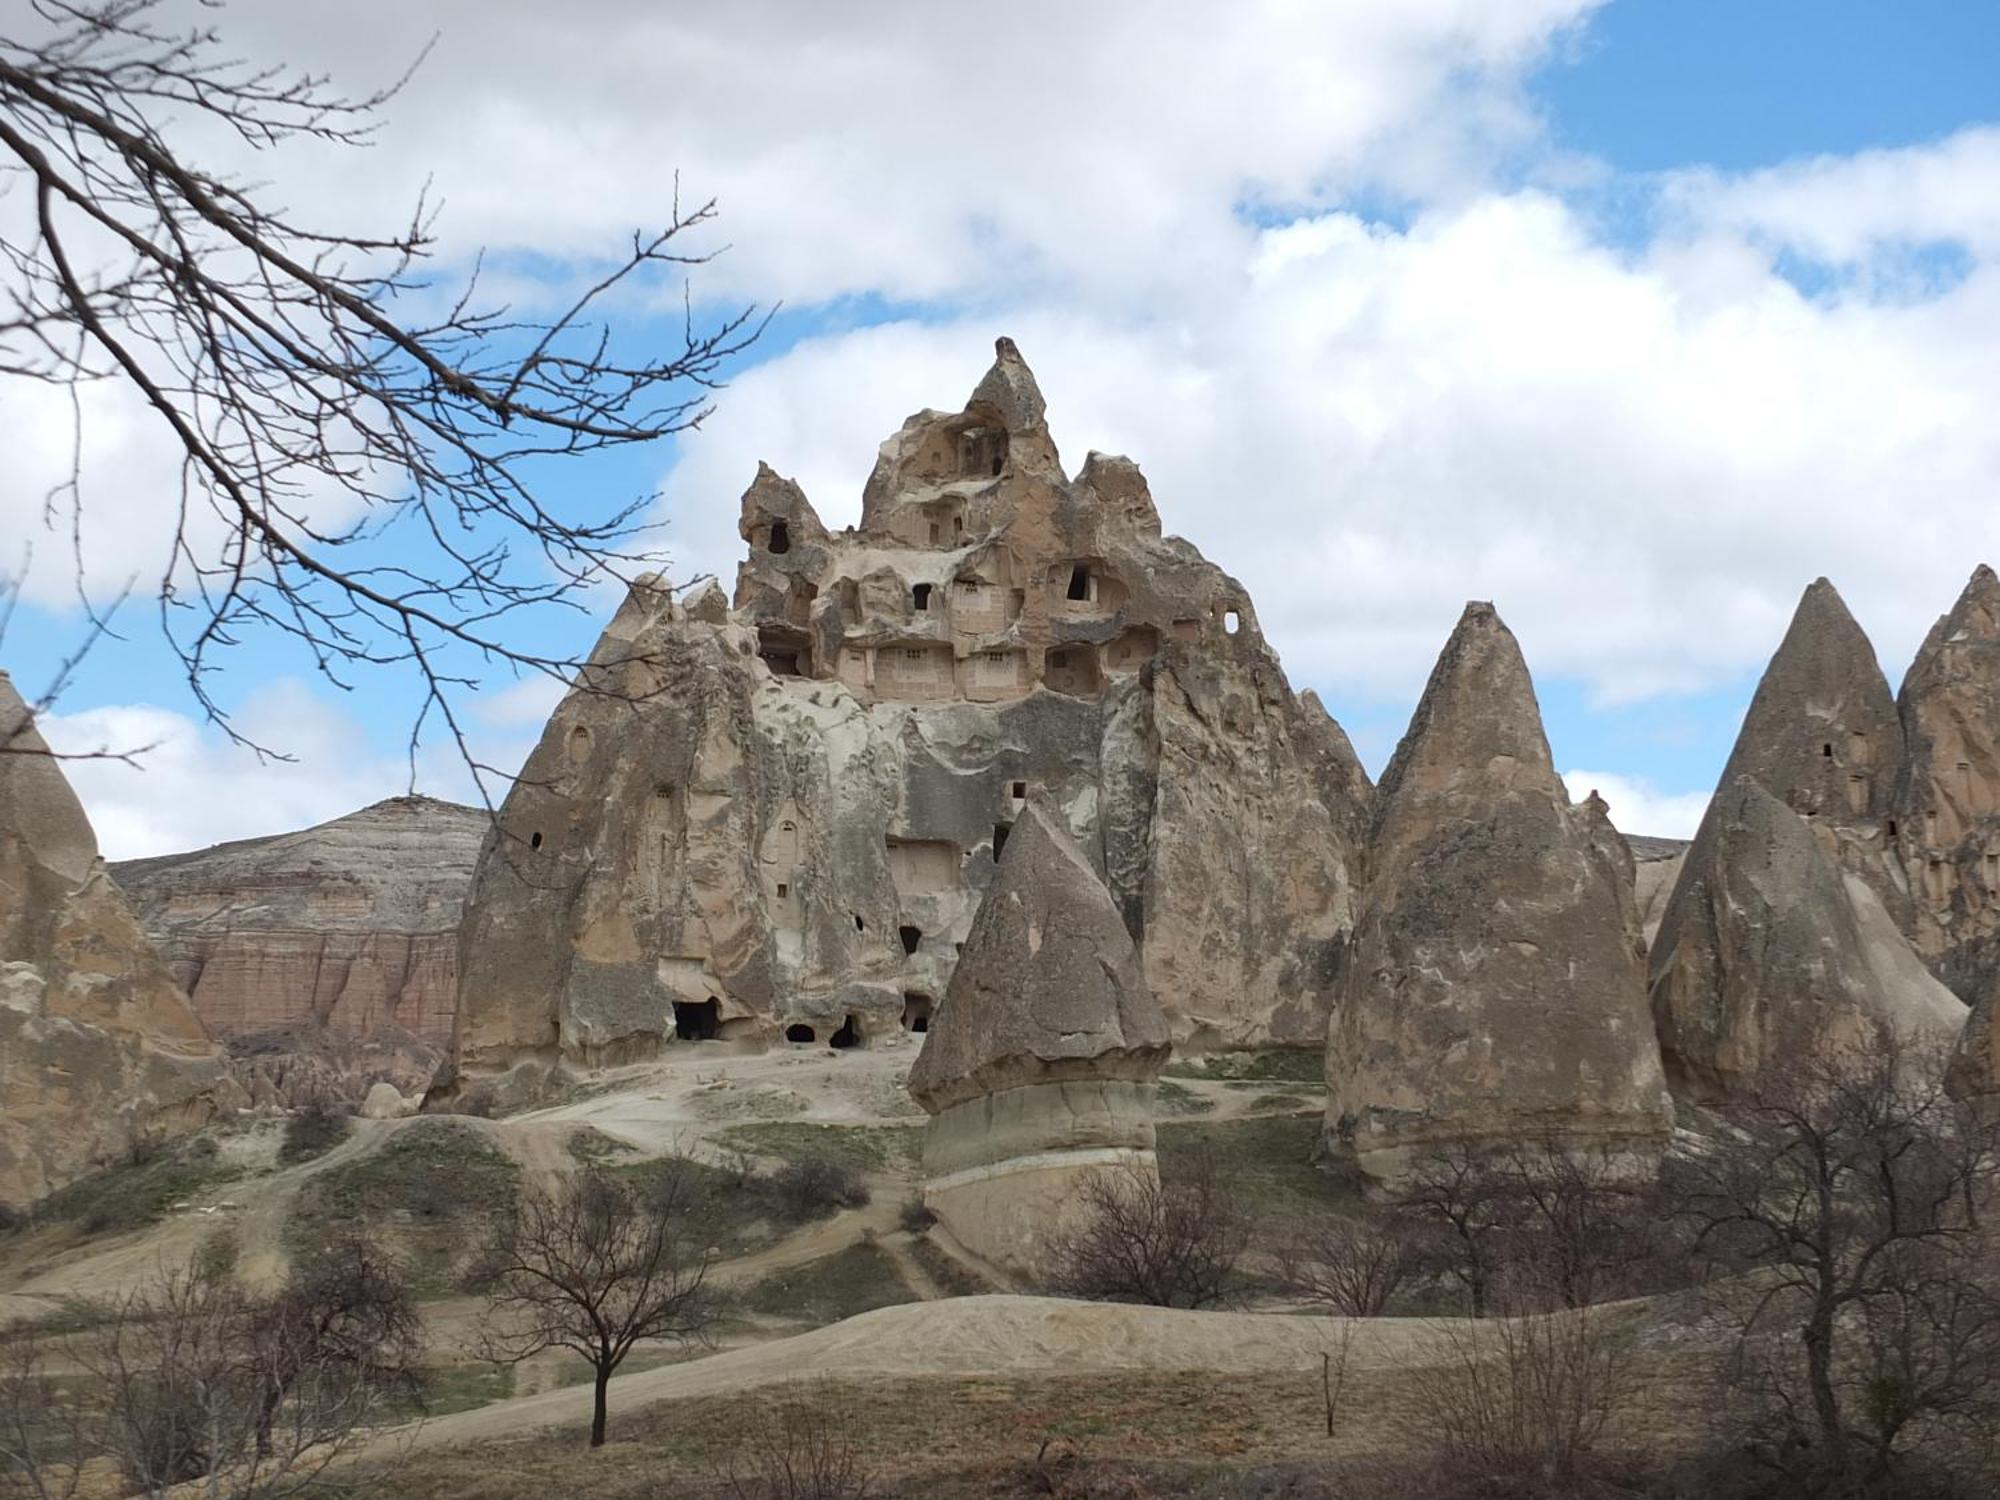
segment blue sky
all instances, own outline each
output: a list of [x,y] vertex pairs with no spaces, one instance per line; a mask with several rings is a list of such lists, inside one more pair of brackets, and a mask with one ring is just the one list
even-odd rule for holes
[[[1147,470],[1165,520],[1246,581],[1296,686],[1316,688],[1374,769],[1386,759],[1463,598],[1493,597],[1529,652],[1559,767],[1606,789],[1630,832],[1687,831],[1798,592],[1828,572],[1874,637],[1891,681],[1977,561],[2000,554],[2000,449],[1985,430],[2000,387],[2000,132],[2000,8],[1979,4],[1537,0],[1243,8],[1022,5],[1008,35],[891,1],[828,9],[764,0],[717,14],[590,0],[570,14],[451,1],[435,8],[441,40],[365,166],[308,162],[307,206],[330,215],[372,214],[427,172],[445,192],[450,251],[485,244],[529,258],[557,282],[657,204],[665,171],[721,198],[728,254],[695,285],[699,298],[786,302],[700,436],[579,466],[552,482],[564,493],[665,490],[663,536],[680,572],[733,570],[735,498],[761,457],[800,479],[830,522],[851,521],[874,445],[918,405],[959,405],[1001,331],[1016,336],[1041,379],[1063,455],[1123,449]],[[410,691],[389,678],[338,694],[280,645],[251,639],[232,655],[220,695],[299,758],[292,767],[248,764],[199,727],[142,598],[62,699],[51,731],[75,745],[141,735],[163,742],[147,773],[83,765],[76,779],[114,856],[295,825],[400,789]],[[319,5],[224,12],[247,51],[305,59],[361,84],[418,37],[415,19],[370,0],[349,28],[318,26]],[[36,540],[36,582],[5,643],[5,662],[32,691],[76,637],[56,539],[37,533],[32,461],[7,482],[0,545]],[[147,564],[143,526],[115,524],[162,473],[140,427],[108,408],[87,458],[107,523],[91,560],[95,589]],[[519,756],[548,698],[499,680],[469,708],[496,760]],[[47,439],[49,413],[0,393],[0,437]],[[583,649],[610,602],[535,637]],[[466,794],[448,753],[422,759],[424,789]]]

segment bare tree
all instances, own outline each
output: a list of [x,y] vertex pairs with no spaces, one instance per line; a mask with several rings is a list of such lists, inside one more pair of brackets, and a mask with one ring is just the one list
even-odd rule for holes
[[1499,1178],[1494,1190],[1511,1204],[1503,1242],[1507,1265],[1529,1268],[1528,1286],[1541,1290],[1556,1305],[1574,1308],[1620,1294],[1642,1280],[1654,1259],[1655,1229],[1660,1213],[1654,1179],[1634,1180],[1629,1167],[1610,1151],[1548,1139],[1517,1144],[1499,1155],[1492,1166]]
[[524,1193],[515,1221],[505,1225],[489,1250],[476,1280],[487,1289],[493,1324],[485,1334],[486,1353],[493,1359],[517,1362],[549,1349],[569,1349],[589,1363],[594,1377],[593,1448],[605,1441],[609,1381],[624,1360],[642,1340],[702,1340],[718,1312],[707,1284],[708,1253],[694,1248],[691,1217],[699,1188],[689,1162],[675,1158],[640,1195],[630,1185],[595,1168],[579,1172],[551,1190]]
[[[259,631],[289,638],[333,682],[392,666],[415,674],[413,745],[436,714],[469,758],[451,699],[481,663],[571,676],[581,663],[529,647],[525,627],[544,607],[579,608],[575,587],[597,577],[629,578],[647,559],[635,546],[646,495],[605,500],[543,491],[547,460],[653,441],[700,424],[724,366],[762,327],[748,310],[700,327],[689,309],[668,348],[638,347],[604,316],[611,301],[709,259],[696,245],[714,206],[662,205],[663,221],[599,263],[542,318],[483,301],[475,273],[455,291],[426,282],[422,268],[435,249],[430,209],[419,200],[408,220],[382,227],[310,224],[279,204],[273,191],[196,161],[189,143],[212,136],[258,152],[295,141],[364,145],[400,82],[374,93],[342,94],[316,73],[240,61],[206,20],[186,25],[164,18],[159,0],[29,0],[0,22],[0,332],[0,375],[68,390],[109,379],[135,390],[183,460],[155,590],[162,628],[208,716],[240,739],[209,687],[219,653]],[[48,517],[80,546],[85,499],[76,468],[47,498]],[[75,453],[84,448],[81,403],[72,399]]]
[[192,1492],[222,1500],[271,1500],[315,1487],[333,1462],[392,1410],[393,1398],[414,1396],[419,1330],[396,1263],[364,1245],[338,1246],[293,1276],[275,1297],[253,1294],[212,1258],[198,1254],[105,1309],[102,1322],[67,1341],[64,1350],[83,1378],[59,1393],[48,1347],[31,1340],[13,1344],[0,1386],[0,1454],[8,1493],[54,1498],[101,1487],[92,1465],[114,1464],[132,1490],[147,1497]]
[[1504,1237],[1518,1216],[1518,1207],[1507,1179],[1495,1171],[1491,1156],[1465,1144],[1450,1144],[1431,1152],[1419,1162],[1396,1208],[1417,1235],[1430,1270],[1463,1286],[1473,1318],[1485,1316],[1504,1254]]
[[1398,1220],[1376,1223],[1329,1215],[1311,1223],[1279,1248],[1279,1279],[1296,1295],[1330,1307],[1348,1317],[1377,1317],[1418,1268],[1415,1250],[1406,1227]]
[[1979,1218],[2000,1166],[1993,1126],[1945,1093],[1940,1066],[1887,1046],[1798,1063],[1768,1079],[1732,1118],[1736,1130],[1683,1168],[1674,1201],[1697,1254],[1742,1277],[1711,1289],[1715,1306],[1738,1323],[1735,1375],[1760,1401],[1757,1457],[1812,1492],[1845,1494],[1891,1483],[1913,1441],[1960,1428],[1985,1429],[2000,1415],[2000,1290],[1993,1267],[1994,1247]]
[[1056,1290],[1071,1296],[1193,1309],[1219,1302],[1227,1294],[1248,1238],[1248,1225],[1219,1180],[1212,1156],[1202,1151],[1185,1175],[1166,1183],[1155,1172],[1128,1165],[1094,1172],[1078,1188],[1075,1222],[1053,1236],[1049,1249],[1049,1281]]

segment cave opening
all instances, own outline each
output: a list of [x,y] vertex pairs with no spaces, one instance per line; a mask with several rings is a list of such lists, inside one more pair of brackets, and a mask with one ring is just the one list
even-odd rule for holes
[[903,1030],[916,1034],[927,1034],[933,1009],[932,999],[927,995],[916,993],[905,993],[902,1021]]
[[811,1044],[817,1041],[816,1032],[812,1026],[800,1023],[796,1023],[787,1027],[785,1033],[785,1041],[796,1044]]
[[832,1048],[845,1050],[862,1046],[862,1040],[854,1018],[851,1014],[845,1017],[841,1026],[830,1039],[829,1044]]
[[685,1041],[701,1041],[717,1039],[720,1029],[719,1002],[713,998],[699,1002],[675,1001],[673,1007],[676,1038]]
[[899,937],[906,955],[914,955],[917,951],[922,938],[922,930],[914,925],[906,924],[899,927]]
[[789,552],[790,546],[788,523],[783,520],[775,520],[771,526],[769,542],[769,551],[773,554],[781,555]]

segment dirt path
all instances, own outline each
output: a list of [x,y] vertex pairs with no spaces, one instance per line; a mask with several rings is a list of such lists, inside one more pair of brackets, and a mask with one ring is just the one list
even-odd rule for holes
[[[988,1377],[1114,1373],[1172,1370],[1233,1374],[1318,1370],[1322,1355],[1337,1348],[1344,1319],[1267,1314],[1195,1312],[1004,1295],[921,1302],[881,1309],[808,1333],[615,1379],[612,1401],[622,1411],[691,1395],[715,1395],[809,1378]],[[588,1387],[570,1387],[497,1403],[382,1436],[376,1449],[388,1453],[406,1442],[420,1448],[493,1442],[588,1422],[591,1397]],[[1398,1319],[1355,1320],[1347,1355],[1350,1376],[1434,1359],[1444,1350],[1447,1333],[1440,1323]]]

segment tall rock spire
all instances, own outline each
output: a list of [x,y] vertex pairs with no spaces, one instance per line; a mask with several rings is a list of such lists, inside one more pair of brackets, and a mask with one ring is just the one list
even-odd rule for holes
[[1489,604],[1473,603],[1447,642],[1408,730],[1381,782],[1369,862],[1370,878],[1328,1047],[1328,1145],[1374,1178],[1394,1181],[1436,1147],[1537,1138],[1573,1147],[1601,1147],[1644,1165],[1663,1148],[1671,1118],[1643,988],[1621,840],[1591,807],[1573,808],[1553,767],[1528,670],[1514,638]]
[[1973,1007],[1956,1072],[1962,1086],[1985,1093],[2000,1087],[2000,1052],[1994,1026],[2000,1013],[2000,578],[1983,563],[1976,569],[1952,609],[1931,629],[1903,680],[1899,701],[1906,746],[1906,761],[1896,794],[1889,848],[1906,875],[1913,909],[1912,936],[1917,949],[1952,991]]
[[0,671],[0,1101],[0,1201],[22,1202],[36,1197],[146,1139],[191,1129],[239,1098],[224,1063],[104,868],[87,816],[8,676]]

